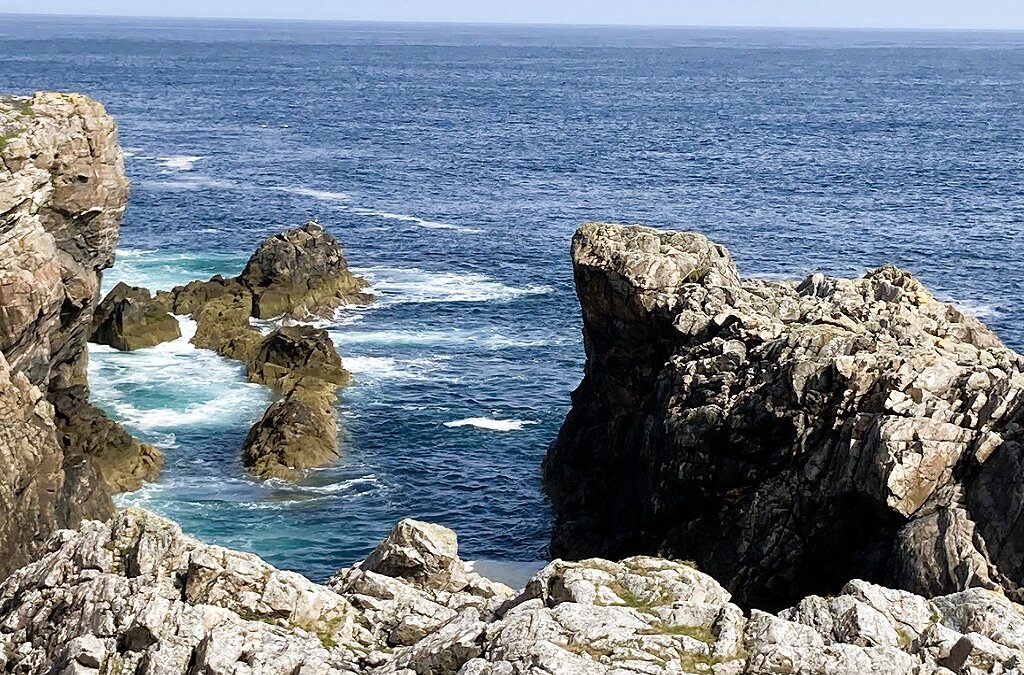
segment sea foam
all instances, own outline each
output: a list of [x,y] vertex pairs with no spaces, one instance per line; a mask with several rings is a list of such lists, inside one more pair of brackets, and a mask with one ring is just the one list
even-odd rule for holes
[[158,163],[165,168],[181,171],[191,171],[196,163],[205,158],[201,156],[181,155],[174,155],[172,156],[160,157],[156,158]]
[[517,431],[522,430],[525,425],[529,425],[536,424],[536,421],[526,420],[501,420],[489,418],[477,417],[469,418],[451,421],[443,423],[445,427],[456,428],[470,426],[482,429],[502,432]]

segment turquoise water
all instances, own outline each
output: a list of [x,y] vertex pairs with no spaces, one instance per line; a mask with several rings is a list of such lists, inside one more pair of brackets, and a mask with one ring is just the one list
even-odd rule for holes
[[257,552],[273,563],[321,578],[361,557],[404,515],[433,520],[457,529],[466,557],[533,562],[544,557],[550,516],[540,488],[539,464],[565,413],[582,368],[580,325],[568,257],[570,235],[583,220],[604,219],[700,230],[730,247],[745,273],[792,278],[813,270],[849,275],[889,261],[910,268],[938,293],[983,317],[1014,347],[1024,347],[1021,256],[1024,251],[1024,35],[992,33],[596,29],[65,19],[0,16],[0,91],[81,90],[101,100],[118,120],[133,187],[115,267],[104,276],[106,289],[119,280],[156,289],[215,274],[236,274],[261,237],[316,216],[342,242],[351,264],[371,280],[381,297],[372,309],[344,311],[326,325],[354,379],[340,401],[345,434],[343,459],[293,485],[247,479],[238,461],[242,438],[268,402],[265,390],[245,383],[240,367],[180,342],[128,355],[95,347],[90,368],[94,399],[135,433],[165,449],[168,464],[159,482],[123,499],[173,517],[203,539]]

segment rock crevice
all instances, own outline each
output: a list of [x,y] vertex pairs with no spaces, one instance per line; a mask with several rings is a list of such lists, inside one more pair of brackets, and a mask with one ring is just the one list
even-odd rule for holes
[[82,518],[106,517],[114,512],[110,493],[133,488],[155,476],[161,464],[160,451],[137,442],[88,401],[86,341],[93,321],[102,270],[111,266],[128,189],[114,122],[97,103],[81,95],[40,93],[30,97],[0,97],[0,278],[0,354],[3,360],[0,399],[10,415],[4,415],[4,442],[0,444],[0,492],[4,493],[0,524],[0,576],[4,576],[39,552],[49,534],[58,528],[78,525]]
[[1008,486],[1024,479],[1020,435],[1024,361],[977,320],[934,298],[911,274],[893,267],[878,268],[857,279],[832,279],[816,273],[800,284],[741,279],[727,252],[699,234],[590,223],[579,230],[573,241],[573,260],[583,315],[587,360],[584,380],[573,396],[573,406],[545,462],[545,481],[557,515],[552,554],[573,557],[655,554],[692,559],[726,585],[743,604],[777,609],[812,593],[835,593],[851,578],[862,578],[930,596],[978,587],[1001,589],[1016,598],[1023,579],[1021,501]]

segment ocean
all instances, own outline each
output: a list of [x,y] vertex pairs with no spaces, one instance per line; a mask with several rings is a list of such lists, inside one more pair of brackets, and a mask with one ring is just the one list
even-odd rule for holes
[[350,264],[373,283],[380,302],[324,322],[355,381],[340,397],[344,455],[336,466],[312,472],[296,485],[250,480],[239,463],[241,441],[269,401],[265,389],[245,383],[241,367],[181,341],[133,353],[93,347],[89,376],[94,400],[136,435],[163,448],[168,462],[159,482],[119,499],[171,517],[203,540],[258,553],[272,563],[321,580],[366,554],[402,516],[437,521],[458,531],[463,557],[530,564],[544,559],[551,515],[541,490],[539,463],[560,426],[582,372],[583,351],[568,248],[573,229],[586,220],[608,220],[699,231],[730,247],[744,274],[796,279],[814,270],[849,276],[888,262],[909,268],[937,294],[983,319],[1016,349],[1024,348],[1024,33],[475,26],[80,18],[0,15],[0,92],[81,91],[103,102],[118,121],[132,187],[115,266],[104,275],[105,289],[121,280],[156,290],[213,274],[237,274],[260,238],[315,217],[341,241]]

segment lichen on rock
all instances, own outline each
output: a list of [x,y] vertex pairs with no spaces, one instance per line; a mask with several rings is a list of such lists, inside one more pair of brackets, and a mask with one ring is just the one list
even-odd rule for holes
[[1017,599],[1024,580],[1024,539],[1019,526],[1022,502],[1013,487],[1024,479],[1024,458],[1020,441],[1024,361],[979,321],[936,299],[909,273],[890,266],[872,270],[859,279],[834,279],[816,273],[800,284],[741,278],[726,250],[700,235],[631,226],[587,224],[576,233],[572,250],[578,295],[582,306],[587,364],[570,412],[545,462],[545,482],[557,516],[551,552],[568,558],[652,553],[692,559],[723,582],[744,604],[777,609],[811,593],[834,593],[852,578],[863,578],[931,596],[980,586],[1004,591]]

